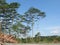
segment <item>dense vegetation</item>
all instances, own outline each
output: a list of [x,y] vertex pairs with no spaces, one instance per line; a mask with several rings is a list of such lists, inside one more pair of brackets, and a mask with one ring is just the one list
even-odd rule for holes
[[[21,38],[21,39],[18,39],[20,43],[60,43],[60,36],[39,36],[39,37],[33,37],[33,40],[32,39],[31,37],[27,37],[27,38]],[[33,42],[32,42],[33,41]]]

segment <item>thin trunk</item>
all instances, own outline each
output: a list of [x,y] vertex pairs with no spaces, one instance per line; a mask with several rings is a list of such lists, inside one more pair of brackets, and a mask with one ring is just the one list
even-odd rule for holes
[[[27,42],[27,33],[26,35],[26,44]],[[28,21],[27,26],[28,28],[29,23]]]
[[2,26],[0,21],[0,34],[2,30]]
[[9,36],[11,34],[11,30],[9,28]]
[[33,32],[34,20],[32,18],[32,42],[34,42],[33,36]]

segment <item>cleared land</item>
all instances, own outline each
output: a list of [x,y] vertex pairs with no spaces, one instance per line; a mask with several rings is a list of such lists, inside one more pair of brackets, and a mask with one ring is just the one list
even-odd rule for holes
[[38,44],[17,44],[7,43],[3,44],[6,45],[60,45],[60,43],[50,43]]

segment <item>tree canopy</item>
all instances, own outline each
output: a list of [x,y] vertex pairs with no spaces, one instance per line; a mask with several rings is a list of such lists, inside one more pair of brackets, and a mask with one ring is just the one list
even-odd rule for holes
[[[6,32],[8,32],[9,34],[11,34],[11,32],[14,32],[15,34],[25,34],[31,30],[33,31],[33,26],[34,26],[35,21],[40,20],[41,17],[45,17],[45,13],[38,9],[33,7],[30,8],[24,13],[24,15],[20,14],[17,11],[18,8],[19,8],[20,4],[16,2],[12,2],[12,3],[7,3],[6,0],[0,0],[0,23],[1,23],[1,26],[2,28],[0,30],[2,30],[2,32],[4,33],[4,32],[6,33]],[[7,31],[5,32],[5,31]],[[12,34],[14,34],[12,33]]]

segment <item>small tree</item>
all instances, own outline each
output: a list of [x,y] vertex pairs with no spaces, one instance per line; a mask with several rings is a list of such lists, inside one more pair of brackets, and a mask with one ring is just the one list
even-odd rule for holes
[[39,37],[40,36],[40,32],[38,32],[35,36],[35,37]]
[[38,32],[35,36],[35,38],[36,42],[40,42],[40,32]]

